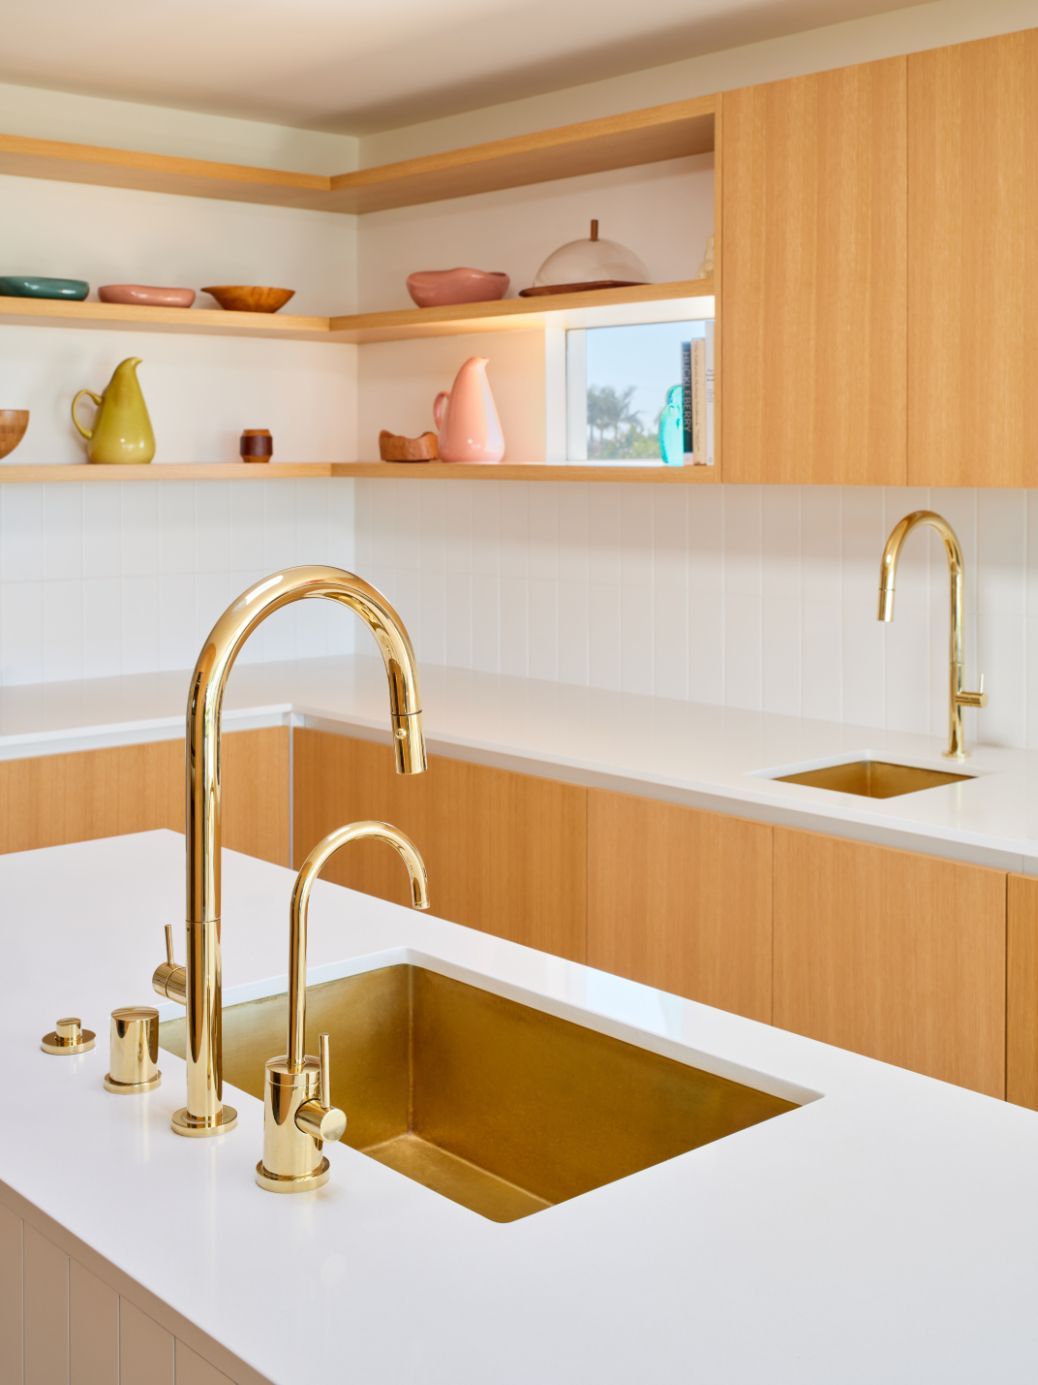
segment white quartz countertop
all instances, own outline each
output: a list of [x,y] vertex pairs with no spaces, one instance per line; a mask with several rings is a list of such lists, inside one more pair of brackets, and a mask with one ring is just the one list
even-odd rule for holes
[[[332,1181],[316,1194],[277,1198],[258,1191],[252,1173],[261,1150],[262,1106],[232,1090],[240,1128],[220,1140],[186,1141],[171,1134],[167,1120],[184,1095],[183,1063],[163,1053],[163,1085],[143,1098],[113,1098],[103,1090],[109,1010],[147,999],[164,923],[183,915],[183,841],[164,831],[0,857],[6,925],[0,1039],[21,1091],[33,1094],[0,1121],[0,1180],[271,1381],[330,1380],[370,1385],[620,1385],[707,1381],[712,1385],[977,1385],[1031,1385],[1038,1376],[1038,1115],[320,882],[310,912],[312,981],[408,959],[780,1094],[797,1088],[819,1096],[797,1110],[515,1223],[493,1224],[342,1145],[331,1147]],[[224,971],[227,1002],[283,988],[290,871],[229,852],[224,854]],[[96,1051],[72,1059],[45,1056],[38,1039],[64,1013],[78,1013],[100,1035]]]
[[[1031,872],[1038,870],[1038,753],[977,746],[963,768],[973,779],[883,801],[777,782],[760,771],[790,770],[867,756],[947,769],[934,738],[652,697],[585,689],[544,681],[427,666],[420,669],[427,738],[432,750],[496,765],[649,796]],[[188,674],[180,672],[0,690],[0,759],[182,735]],[[383,669],[378,657],[357,656],[236,667],[228,685],[224,722],[227,729],[284,724],[310,725],[388,739],[388,704]]]

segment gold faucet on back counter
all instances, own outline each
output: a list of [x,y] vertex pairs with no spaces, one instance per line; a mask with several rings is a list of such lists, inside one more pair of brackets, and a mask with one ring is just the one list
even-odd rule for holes
[[413,906],[423,911],[429,907],[426,867],[418,850],[404,833],[387,823],[361,820],[332,831],[311,851],[299,872],[291,896],[288,1001],[288,1032],[286,1054],[271,1058],[266,1064],[263,1157],[256,1167],[256,1181],[262,1189],[277,1192],[300,1192],[319,1187],[328,1179],[329,1163],[322,1153],[324,1141],[338,1141],[346,1129],[346,1115],[331,1106],[329,1035],[320,1035],[320,1058],[305,1055],[306,989],[309,902],[313,885],[329,858],[346,844],[362,840],[380,840],[396,850],[408,871]]
[[940,515],[932,511],[915,511],[906,516],[896,524],[886,543],[881,561],[878,619],[883,622],[891,622],[894,611],[895,576],[902,546],[909,533],[919,524],[927,524],[933,527],[943,539],[948,560],[950,580],[949,715],[949,741],[944,756],[961,761],[966,755],[962,712],[965,707],[981,708],[987,705],[987,696],[983,689],[983,675],[980,680],[980,689],[975,692],[964,690],[963,613],[963,557],[959,541],[951,525]]
[[187,712],[186,771],[186,810],[187,964],[178,967],[170,953],[154,974],[153,983],[160,995],[186,1003],[187,1104],[171,1118],[174,1132],[188,1136],[212,1136],[233,1129],[237,1112],[222,1104],[221,867],[221,712],[226,681],[238,653],[254,629],[273,612],[304,598],[323,597],[343,604],[362,618],[374,636],[386,667],[397,772],[411,774],[427,768],[415,660],[407,630],[390,604],[376,589],[352,573],[330,566],[303,566],[276,573],[256,583],[233,602],[215,624],[200,653],[190,684]]

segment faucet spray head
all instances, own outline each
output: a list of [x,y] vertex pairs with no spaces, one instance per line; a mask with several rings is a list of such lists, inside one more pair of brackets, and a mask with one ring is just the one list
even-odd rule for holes
[[393,713],[391,718],[397,774],[415,774],[424,772],[427,768],[427,759],[421,721],[421,711],[412,713]]
[[879,621],[888,623],[893,619],[894,611],[894,588],[892,584],[882,583],[879,590],[879,599],[877,617]]

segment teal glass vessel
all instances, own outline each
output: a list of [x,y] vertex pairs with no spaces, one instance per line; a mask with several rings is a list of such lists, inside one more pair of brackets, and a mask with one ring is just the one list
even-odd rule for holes
[[668,465],[679,466],[684,465],[683,409],[682,386],[678,384],[671,387],[667,393],[665,406],[661,413],[658,432],[660,453],[664,463]]
[[47,278],[36,276],[0,276],[0,296],[81,301],[85,299],[89,291],[89,283],[77,279]]

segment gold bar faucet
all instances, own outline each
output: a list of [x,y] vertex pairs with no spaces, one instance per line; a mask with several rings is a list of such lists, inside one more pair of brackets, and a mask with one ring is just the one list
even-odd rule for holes
[[896,524],[887,540],[881,561],[878,620],[888,623],[893,619],[895,576],[902,546],[909,533],[919,524],[927,524],[933,527],[943,539],[948,560],[950,581],[949,713],[949,742],[944,756],[957,760],[967,758],[962,715],[964,707],[981,708],[987,705],[987,696],[983,689],[983,675],[980,680],[980,689],[976,692],[964,690],[963,613],[963,557],[958,538],[948,521],[934,511],[916,511],[907,515]]
[[266,1063],[263,1158],[256,1166],[256,1181],[261,1188],[275,1192],[298,1192],[320,1187],[328,1179],[329,1161],[322,1153],[324,1141],[339,1141],[346,1128],[346,1115],[331,1105],[329,1035],[320,1035],[320,1058],[305,1055],[307,949],[309,904],[312,887],[329,858],[345,845],[358,840],[379,840],[397,850],[409,874],[413,907],[424,910],[429,906],[426,867],[414,843],[400,829],[378,821],[359,821],[332,831],[311,851],[297,875],[290,903],[290,925],[287,1052]]
[[176,965],[170,952],[154,974],[153,985],[160,995],[186,1003],[187,1104],[172,1116],[173,1131],[184,1136],[211,1136],[233,1129],[237,1112],[222,1103],[221,862],[221,714],[226,681],[239,651],[257,626],[274,612],[301,599],[323,597],[340,603],[359,615],[374,635],[387,674],[397,773],[422,773],[426,760],[414,653],[405,626],[385,597],[361,578],[340,568],[314,565],[288,569],[257,582],[232,603],[214,625],[200,653],[188,690],[186,751],[186,966]]

